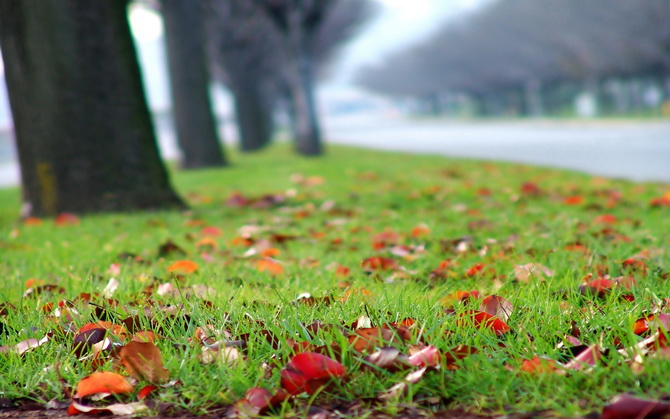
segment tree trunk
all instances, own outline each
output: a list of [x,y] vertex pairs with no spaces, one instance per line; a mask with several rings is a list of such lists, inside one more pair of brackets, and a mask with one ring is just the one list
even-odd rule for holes
[[296,152],[305,155],[319,155],[323,153],[322,139],[318,120],[313,81],[313,64],[311,58],[307,54],[306,41],[302,22],[303,18],[302,11],[298,6],[290,11],[288,34],[294,57],[293,63],[294,75],[290,78],[291,88],[291,99],[293,100],[296,120],[294,125],[295,130]]
[[524,97],[526,113],[528,116],[535,117],[543,117],[544,109],[542,101],[542,87],[540,81],[535,79],[527,81],[524,85]]
[[202,13],[200,2],[191,0],[161,0],[162,8],[165,25],[173,112],[176,127],[178,143],[182,153],[181,167],[188,168],[219,167],[226,164],[223,152],[217,132],[217,125],[214,118],[208,91],[209,77],[203,35],[201,29],[203,25]]
[[270,142],[272,134],[272,119],[271,110],[267,103],[267,99],[263,93],[258,80],[242,80],[231,83],[234,95],[234,103],[236,116],[240,137],[240,147],[242,151],[247,152],[259,150],[267,146]]
[[122,0],[0,0],[0,38],[21,169],[25,215],[48,216],[63,212],[92,212],[183,207],[182,203],[170,186],[167,174],[160,159],[154,131],[141,83],[140,73],[127,21],[126,1]]

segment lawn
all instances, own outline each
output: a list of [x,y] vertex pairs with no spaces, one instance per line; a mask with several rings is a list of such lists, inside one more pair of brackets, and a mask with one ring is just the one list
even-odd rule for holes
[[[0,190],[0,397],[5,406],[33,401],[58,408],[84,409],[70,400],[89,406],[110,406],[143,414],[236,412],[291,417],[317,413],[356,416],[439,414],[500,415],[525,413],[570,416],[598,413],[619,393],[657,400],[670,396],[670,351],[666,334],[670,320],[670,186],[597,178],[562,170],[332,147],[324,158],[300,159],[280,144],[260,154],[234,155],[234,166],[223,170],[175,171],[172,181],[191,207],[190,211],[103,215],[19,221],[19,190]],[[95,400],[99,392],[118,393]],[[644,408],[669,409],[664,403]],[[111,383],[123,375],[122,385]]]

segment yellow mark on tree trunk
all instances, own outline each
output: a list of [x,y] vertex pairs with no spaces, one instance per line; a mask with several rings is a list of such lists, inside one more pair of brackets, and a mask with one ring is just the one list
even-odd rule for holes
[[37,177],[38,179],[40,192],[39,192],[42,208],[47,214],[56,214],[56,209],[57,193],[55,179],[51,164],[42,162],[37,164]]

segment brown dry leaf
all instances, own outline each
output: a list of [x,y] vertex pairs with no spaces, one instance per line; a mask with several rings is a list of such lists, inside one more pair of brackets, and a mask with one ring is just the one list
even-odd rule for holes
[[539,281],[543,281],[545,277],[550,277],[554,274],[552,270],[543,265],[536,263],[528,263],[523,265],[516,265],[514,269],[514,275],[517,280],[524,283],[529,283],[532,278]]
[[160,352],[158,348],[153,343],[132,341],[120,349],[119,355],[121,363],[127,372],[132,376],[141,380],[143,379],[153,383],[159,383],[167,381],[169,377],[169,371],[164,368]]

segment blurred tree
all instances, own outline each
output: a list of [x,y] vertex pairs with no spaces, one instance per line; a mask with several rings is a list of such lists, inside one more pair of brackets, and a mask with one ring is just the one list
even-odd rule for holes
[[127,21],[126,0],[91,1],[87,0],[0,0],[0,45],[4,59],[10,103],[13,115],[22,180],[26,216],[47,216],[67,211],[76,213],[183,207],[183,203],[172,189],[159,155],[154,132],[141,83],[139,68]]
[[324,17],[333,6],[337,0],[254,0],[256,5],[266,11],[282,39],[287,57],[286,64],[287,84],[289,88],[295,117],[294,126],[295,143],[296,151],[305,155],[320,155],[323,151],[321,132],[317,112],[314,91],[314,59],[309,53],[308,41],[316,32]]
[[[372,3],[367,0],[328,0],[321,3],[288,1],[210,0],[208,4],[208,35],[215,76],[226,84],[233,94],[242,150],[251,151],[265,146],[271,138],[273,127],[272,116],[274,108],[281,102],[288,104],[288,110],[292,118],[296,149],[303,154],[319,154],[321,149],[320,133],[314,100],[313,87],[314,78],[325,71],[326,65],[336,52],[361,26],[372,13]],[[296,48],[296,41],[283,20],[276,12],[291,15],[296,24],[302,22],[298,29],[300,52]],[[303,13],[318,13],[318,17],[297,18],[292,14],[297,11]]]
[[172,99],[172,104],[178,142],[182,155],[181,166],[187,168],[220,167],[226,164],[218,133],[209,95],[209,80],[208,61],[206,57],[204,34],[202,28],[204,23],[202,5],[201,1],[183,0],[161,0],[162,12],[164,18]]
[[[647,87],[655,85],[659,91],[670,73],[670,13],[668,0],[619,0],[615,2],[606,0],[500,0],[490,2],[487,6],[460,20],[448,22],[430,38],[409,49],[389,57],[383,65],[367,70],[360,75],[360,83],[373,90],[397,96],[409,96],[422,99],[439,97],[450,92],[464,93],[477,101],[483,114],[518,113],[538,115],[547,109],[556,111],[561,105],[571,104],[577,94],[586,92],[592,97],[602,99],[603,87],[609,80],[613,91],[622,92],[621,86],[635,84],[634,79],[644,79]],[[617,103],[626,101],[619,96]],[[644,95],[637,93],[638,100]]]
[[274,90],[284,58],[281,52],[281,47],[275,30],[263,12],[250,0],[212,0],[205,3],[207,8],[207,27],[208,41],[214,77],[228,86],[233,96],[241,151],[257,151],[270,143],[273,131],[273,118]]

